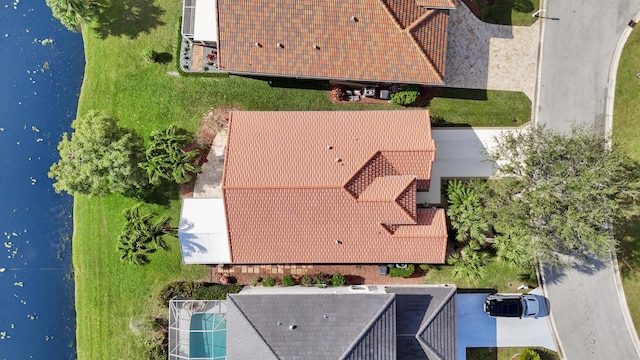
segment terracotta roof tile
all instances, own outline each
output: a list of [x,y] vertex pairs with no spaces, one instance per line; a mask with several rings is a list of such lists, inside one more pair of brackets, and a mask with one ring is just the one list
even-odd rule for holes
[[[435,150],[427,111],[361,111],[357,112],[233,112],[230,116],[227,150],[223,180],[223,196],[226,210],[232,263],[327,263],[444,262],[447,240],[445,219],[434,214],[429,217],[416,209],[415,195],[418,179],[428,180]],[[352,194],[344,190],[357,177],[360,184]],[[390,168],[403,170],[403,174],[392,174]],[[404,228],[417,227],[413,231]]]
[[[422,21],[421,26],[416,26],[411,28],[410,32],[417,44],[423,51],[433,65],[435,71],[436,71],[442,76],[444,76],[445,68],[445,59],[447,43],[447,36],[446,32],[442,37],[435,38],[432,36],[432,32],[447,24],[448,20],[448,15],[446,10],[435,11]],[[445,48],[445,52],[441,50]]]
[[446,37],[448,13],[444,10],[443,17],[424,30],[419,30],[428,22],[423,22],[411,30],[421,33],[420,40],[438,44],[431,47],[426,43],[418,47],[413,35],[401,30],[406,28],[428,10],[416,5],[415,0],[344,0],[340,1],[292,0],[218,0],[219,52],[219,67],[230,72],[282,76],[404,83],[443,84],[444,68],[440,68],[440,64],[431,64],[430,59],[440,59],[446,57]]
[[456,7],[455,2],[454,0],[415,0],[416,5],[429,8],[448,9],[452,9]]

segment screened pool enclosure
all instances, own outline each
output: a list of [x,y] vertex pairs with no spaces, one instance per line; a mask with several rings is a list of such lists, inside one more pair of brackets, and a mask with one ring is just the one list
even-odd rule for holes
[[170,301],[169,308],[169,360],[226,360],[226,301],[207,301],[175,298]]

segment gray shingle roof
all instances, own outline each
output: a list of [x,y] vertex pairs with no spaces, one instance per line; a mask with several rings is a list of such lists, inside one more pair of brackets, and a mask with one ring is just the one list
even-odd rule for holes
[[357,294],[262,295],[237,294],[228,296],[227,325],[227,360],[255,358],[260,359],[348,359],[352,360],[369,359],[395,359],[395,306],[393,294]]
[[227,301],[227,359],[257,359],[276,360],[283,359],[406,360],[456,360],[456,317],[455,299],[456,287],[386,287],[386,293],[366,294],[229,294]]
[[456,358],[456,340],[455,287],[431,287],[427,288],[421,287],[387,287],[387,292],[396,294],[397,320],[397,344],[398,349],[397,360],[447,360]]

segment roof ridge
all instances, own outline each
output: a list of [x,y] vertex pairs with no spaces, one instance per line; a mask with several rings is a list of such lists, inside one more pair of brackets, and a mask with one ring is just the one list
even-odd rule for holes
[[394,203],[407,215],[413,220],[413,222],[417,224],[417,209],[416,211],[416,215],[414,216],[401,204],[399,202],[400,198],[405,191],[410,187],[417,186],[417,176],[413,175],[413,179],[398,193],[394,199]]
[[234,186],[222,186],[222,190],[245,190],[258,189],[262,190],[267,189],[339,189],[344,186],[338,185],[266,185],[260,186],[254,185],[250,185],[244,186],[236,185]]
[[428,9],[425,13],[420,16],[410,24],[404,29],[404,32],[410,32],[410,31],[428,18],[432,16],[436,13],[436,9]]
[[[396,295],[393,293],[390,294],[388,293],[386,294],[391,295],[385,303],[376,313],[362,330],[351,344],[345,351],[339,360],[347,359],[347,357],[356,347],[365,336],[367,331],[373,326],[388,309],[390,305],[395,305],[395,299]],[[394,333],[395,331],[395,325],[394,327]]]
[[430,325],[433,321],[440,313],[443,308],[451,301],[456,292],[456,287],[451,287],[449,293],[438,306],[427,320],[425,320],[416,333],[415,337],[420,344],[428,348],[437,356],[441,359],[443,359],[439,352],[425,340],[422,337],[422,335]]
[[247,324],[253,328],[255,333],[257,334],[260,339],[266,346],[271,352],[272,354],[275,358],[279,358],[278,356],[273,349],[265,340],[261,334],[255,327],[252,322],[248,320],[247,316],[244,311],[243,312],[241,308],[233,299],[233,295],[229,295],[231,296],[227,296],[227,301],[230,301],[233,305],[242,315],[242,317]]
[[402,27],[396,18],[383,0],[378,0],[378,1],[383,8],[384,10],[398,29],[399,31],[403,31],[403,29]]
[[[406,35],[407,35],[412,43],[419,53],[425,60],[429,69],[434,73],[441,82],[444,81],[442,75],[438,69],[436,69],[436,68],[431,60],[428,56],[422,49],[420,45],[414,36],[409,30]],[[436,10],[431,10],[434,11]]]

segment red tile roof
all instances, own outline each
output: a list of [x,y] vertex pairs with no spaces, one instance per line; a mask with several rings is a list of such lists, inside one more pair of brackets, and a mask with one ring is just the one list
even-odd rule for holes
[[443,84],[444,80],[448,16],[451,0],[352,0],[330,1],[306,0],[218,0],[219,54],[219,69],[240,73],[315,78],[402,83]]
[[416,210],[416,189],[420,180],[428,180],[435,154],[435,145],[431,135],[428,111],[300,112],[231,112],[223,180],[223,196],[226,210],[232,263],[380,263],[395,262],[418,263],[441,263],[445,261],[447,234],[444,210]]

